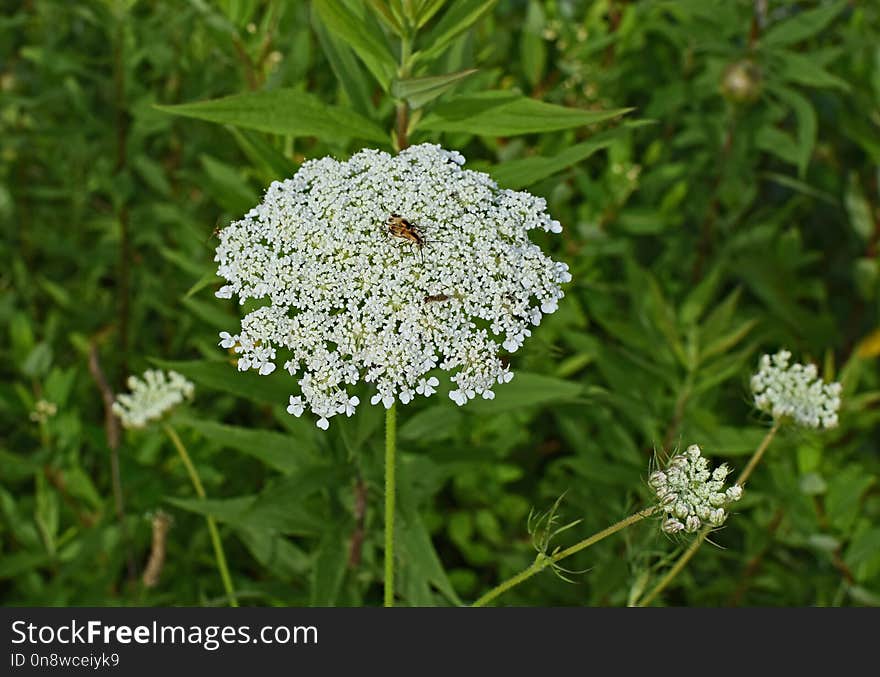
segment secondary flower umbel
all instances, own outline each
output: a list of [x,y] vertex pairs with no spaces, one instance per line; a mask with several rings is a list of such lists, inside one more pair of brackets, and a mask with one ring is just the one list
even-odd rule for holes
[[143,374],[143,381],[135,376],[129,376],[127,383],[131,393],[118,395],[112,409],[126,428],[142,428],[152,421],[160,419],[165,413],[186,399],[192,399],[194,392],[194,385],[178,373],[170,370],[167,375],[162,370],[148,370]]
[[724,464],[710,471],[708,460],[701,456],[700,446],[692,445],[684,453],[673,456],[664,469],[653,472],[647,481],[656,494],[659,506],[667,516],[661,527],[665,532],[673,534],[683,531],[690,533],[698,531],[703,525],[720,526],[727,517],[726,506],[742,497],[742,488],[736,484],[724,490],[724,481],[731,470]]
[[835,382],[826,383],[819,378],[816,366],[812,364],[805,365],[797,363],[788,365],[792,354],[784,349],[772,356],[766,355],[761,357],[759,371],[752,376],[751,383],[755,405],[758,409],[770,413],[774,418],[789,417],[800,425],[815,428],[832,428],[838,424],[838,411],[840,404],[841,385]]
[[[514,377],[498,356],[501,350],[516,351],[545,314],[554,312],[563,293],[559,286],[572,279],[565,264],[551,260],[527,237],[530,229],[560,232],[562,226],[545,212],[546,201],[527,193],[500,189],[487,174],[462,169],[463,156],[425,143],[392,156],[378,150],[362,150],[344,163],[328,157],[304,163],[292,178],[271,184],[262,203],[220,232],[216,256],[219,274],[229,282],[216,293],[221,298],[255,299],[263,304],[244,318],[238,333],[221,332],[221,345],[238,353],[238,368],[270,375],[279,363],[298,380],[302,395],[291,397],[288,412],[298,416],[311,409],[323,429],[334,414],[351,415],[360,401],[348,389],[360,380],[376,384],[372,404],[408,403],[417,394],[430,397],[440,383],[431,370],[449,370],[455,388],[449,395],[459,405],[478,395],[491,400],[494,386]],[[409,223],[417,237],[407,237],[406,226],[388,227],[393,214]]]

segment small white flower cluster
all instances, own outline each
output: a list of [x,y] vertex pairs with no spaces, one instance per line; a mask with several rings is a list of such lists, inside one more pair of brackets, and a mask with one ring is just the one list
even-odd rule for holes
[[30,412],[29,417],[31,421],[41,424],[45,424],[48,420],[56,415],[58,408],[56,404],[41,398],[35,404],[34,410]]
[[152,421],[160,419],[163,414],[186,399],[192,399],[194,392],[194,385],[178,373],[170,370],[167,375],[162,370],[147,370],[143,375],[143,380],[131,375],[126,382],[131,392],[118,395],[111,410],[118,416],[124,428],[142,428]]
[[649,476],[648,483],[655,492],[661,509],[667,516],[661,527],[663,531],[672,534],[684,531],[690,533],[698,531],[703,525],[720,526],[727,518],[726,506],[742,497],[742,487],[735,484],[724,490],[724,483],[731,470],[724,464],[710,471],[708,460],[701,456],[700,446],[692,445],[684,453],[673,456],[664,470],[655,471]]
[[816,365],[789,364],[791,353],[785,349],[773,355],[763,355],[760,360],[760,367],[758,372],[751,377],[751,384],[755,405],[760,410],[771,414],[774,418],[789,417],[800,425],[813,428],[832,428],[837,426],[840,403],[841,386],[838,382],[826,383],[819,379]]
[[[238,368],[268,375],[281,365],[299,382],[301,395],[290,398],[289,413],[298,416],[308,409],[318,417],[318,426],[326,429],[332,415],[353,413],[359,402],[347,389],[361,380],[376,385],[371,404],[409,403],[416,395],[430,396],[441,383],[428,373],[437,368],[453,372],[451,397],[459,406],[477,395],[491,400],[494,384],[507,382],[514,376],[499,358],[500,350],[516,351],[545,314],[554,312],[563,293],[559,285],[572,280],[566,264],[551,260],[527,236],[532,228],[559,233],[562,226],[546,213],[546,201],[527,193],[500,189],[487,174],[463,169],[464,157],[435,145],[425,144],[408,148],[395,156],[373,149],[362,150],[343,163],[330,157],[305,162],[292,178],[270,184],[262,203],[220,232],[216,256],[218,274],[229,282],[215,293],[220,298],[254,299],[260,307],[245,315],[238,333],[222,332],[220,345],[238,353]],[[396,230],[387,223],[393,215],[398,219]]]

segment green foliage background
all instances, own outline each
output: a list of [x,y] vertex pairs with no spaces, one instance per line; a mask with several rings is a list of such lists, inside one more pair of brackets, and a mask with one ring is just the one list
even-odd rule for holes
[[[823,434],[792,430],[776,439],[734,515],[661,598],[669,605],[880,605],[880,372],[878,241],[880,237],[880,4],[842,1],[652,0],[443,1],[45,0],[6,4],[0,25],[0,219],[3,225],[0,310],[0,601],[16,605],[208,605],[225,603],[202,512],[217,517],[241,602],[261,605],[375,605],[381,601],[382,513],[382,410],[367,406],[326,433],[283,412],[295,384],[286,374],[240,375],[217,344],[217,332],[238,326],[237,305],[215,299],[212,231],[249,210],[270,181],[291,175],[305,158],[347,155],[366,145],[391,149],[396,100],[411,103],[411,141],[438,141],[506,185],[545,195],[565,234],[541,243],[570,264],[574,278],[562,303],[511,361],[517,377],[491,400],[458,408],[443,395],[400,409],[399,602],[420,605],[466,603],[535,559],[525,520],[563,495],[562,518],[582,521],[559,538],[566,546],[649,502],[645,479],[655,451],[699,443],[712,458],[741,468],[769,425],[751,409],[747,382],[760,354],[785,346],[845,385],[840,428]],[[501,603],[522,605],[625,605],[658,579],[682,546],[646,521],[572,558],[572,585],[547,572],[506,594]],[[118,451],[125,515],[116,513],[104,402],[89,362],[90,353],[117,392],[128,375],[156,365],[176,368],[197,383],[196,402],[173,418],[206,484],[209,501],[196,500],[182,465],[161,430],[123,434]],[[148,589],[138,579],[151,549],[151,516],[162,509],[172,517],[160,583]],[[409,77],[400,77],[397,24],[418,27]],[[41,424],[30,416],[40,398],[58,405],[56,414]],[[246,97],[219,104],[188,105],[232,94]],[[364,537],[359,558],[351,543]]]

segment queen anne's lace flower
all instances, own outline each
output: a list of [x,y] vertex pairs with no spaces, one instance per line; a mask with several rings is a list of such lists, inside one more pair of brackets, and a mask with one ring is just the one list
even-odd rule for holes
[[194,385],[178,373],[170,370],[167,375],[162,370],[147,370],[141,379],[131,375],[126,382],[131,392],[118,395],[112,409],[126,428],[142,428],[152,421],[160,419],[163,414],[186,399],[192,399],[194,392]]
[[759,371],[752,376],[751,383],[755,405],[759,409],[769,413],[775,418],[790,417],[800,425],[815,428],[832,428],[838,424],[838,410],[840,406],[841,385],[835,382],[825,383],[820,379],[815,365],[789,364],[791,352],[782,350],[772,356],[766,355],[761,357]]
[[742,488],[738,485],[732,485],[724,491],[724,482],[731,470],[724,464],[710,471],[708,460],[701,456],[700,446],[692,445],[684,453],[673,456],[665,468],[654,472],[649,477],[648,482],[656,494],[659,507],[667,515],[661,526],[664,532],[673,534],[684,531],[690,533],[698,531],[703,525],[720,526],[727,518],[726,506],[742,497]]
[[[221,231],[216,254],[219,275],[229,282],[216,293],[221,298],[254,299],[261,306],[244,316],[239,333],[221,332],[220,345],[238,353],[238,368],[270,375],[279,364],[298,379],[301,394],[290,398],[289,413],[298,416],[308,409],[318,416],[318,427],[327,428],[330,416],[352,413],[359,402],[347,389],[362,379],[376,385],[371,404],[409,403],[416,395],[431,396],[440,382],[430,371],[439,368],[453,373],[451,398],[460,405],[477,395],[491,400],[494,386],[514,377],[498,356],[501,350],[516,351],[545,314],[554,312],[563,293],[559,285],[571,280],[566,264],[553,261],[527,238],[529,229],[561,232],[561,225],[547,214],[545,200],[527,193],[500,189],[487,174],[462,169],[463,156],[425,143],[394,156],[375,150],[362,150],[344,163],[328,157],[304,163],[292,178],[270,185],[261,204]],[[387,220],[397,214],[413,226],[417,241],[391,233]]]

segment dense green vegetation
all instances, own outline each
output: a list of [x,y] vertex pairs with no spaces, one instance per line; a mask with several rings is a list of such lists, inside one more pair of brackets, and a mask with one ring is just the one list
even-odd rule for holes
[[[517,377],[491,401],[475,400],[460,409],[442,393],[398,409],[398,604],[465,604],[535,560],[527,518],[558,503],[559,524],[582,520],[549,545],[565,547],[652,502],[646,478],[656,453],[699,444],[712,459],[742,469],[771,424],[751,406],[749,379],[761,354],[784,347],[844,386],[839,428],[821,433],[788,426],[775,438],[731,517],[654,603],[674,605],[880,605],[880,268],[880,4],[839,0],[500,0],[317,0],[313,3],[247,0],[45,0],[13,3],[0,20],[0,216],[3,226],[0,310],[0,601],[12,605],[226,605],[204,514],[215,517],[242,605],[374,605],[382,603],[383,409],[366,405],[325,432],[284,411],[297,383],[281,370],[266,377],[238,373],[216,338],[238,324],[238,303],[216,299],[213,232],[255,206],[271,181],[291,175],[305,158],[346,157],[364,146],[391,150],[399,139],[398,108],[408,114],[410,142],[437,141],[507,186],[544,196],[565,233],[535,240],[571,267],[573,278],[559,307],[510,360]],[[522,605],[626,605],[655,584],[690,540],[665,536],[647,519],[564,562],[568,581],[548,570],[505,594],[500,603]],[[179,370],[196,384],[195,400],[169,419],[198,467],[209,500],[200,501],[163,427],[125,432],[107,415],[110,392],[122,392],[127,376],[158,366]],[[157,518],[167,529],[156,585],[142,584]],[[166,108],[231,95],[245,96],[232,104]],[[414,57],[400,67],[402,41]]]

